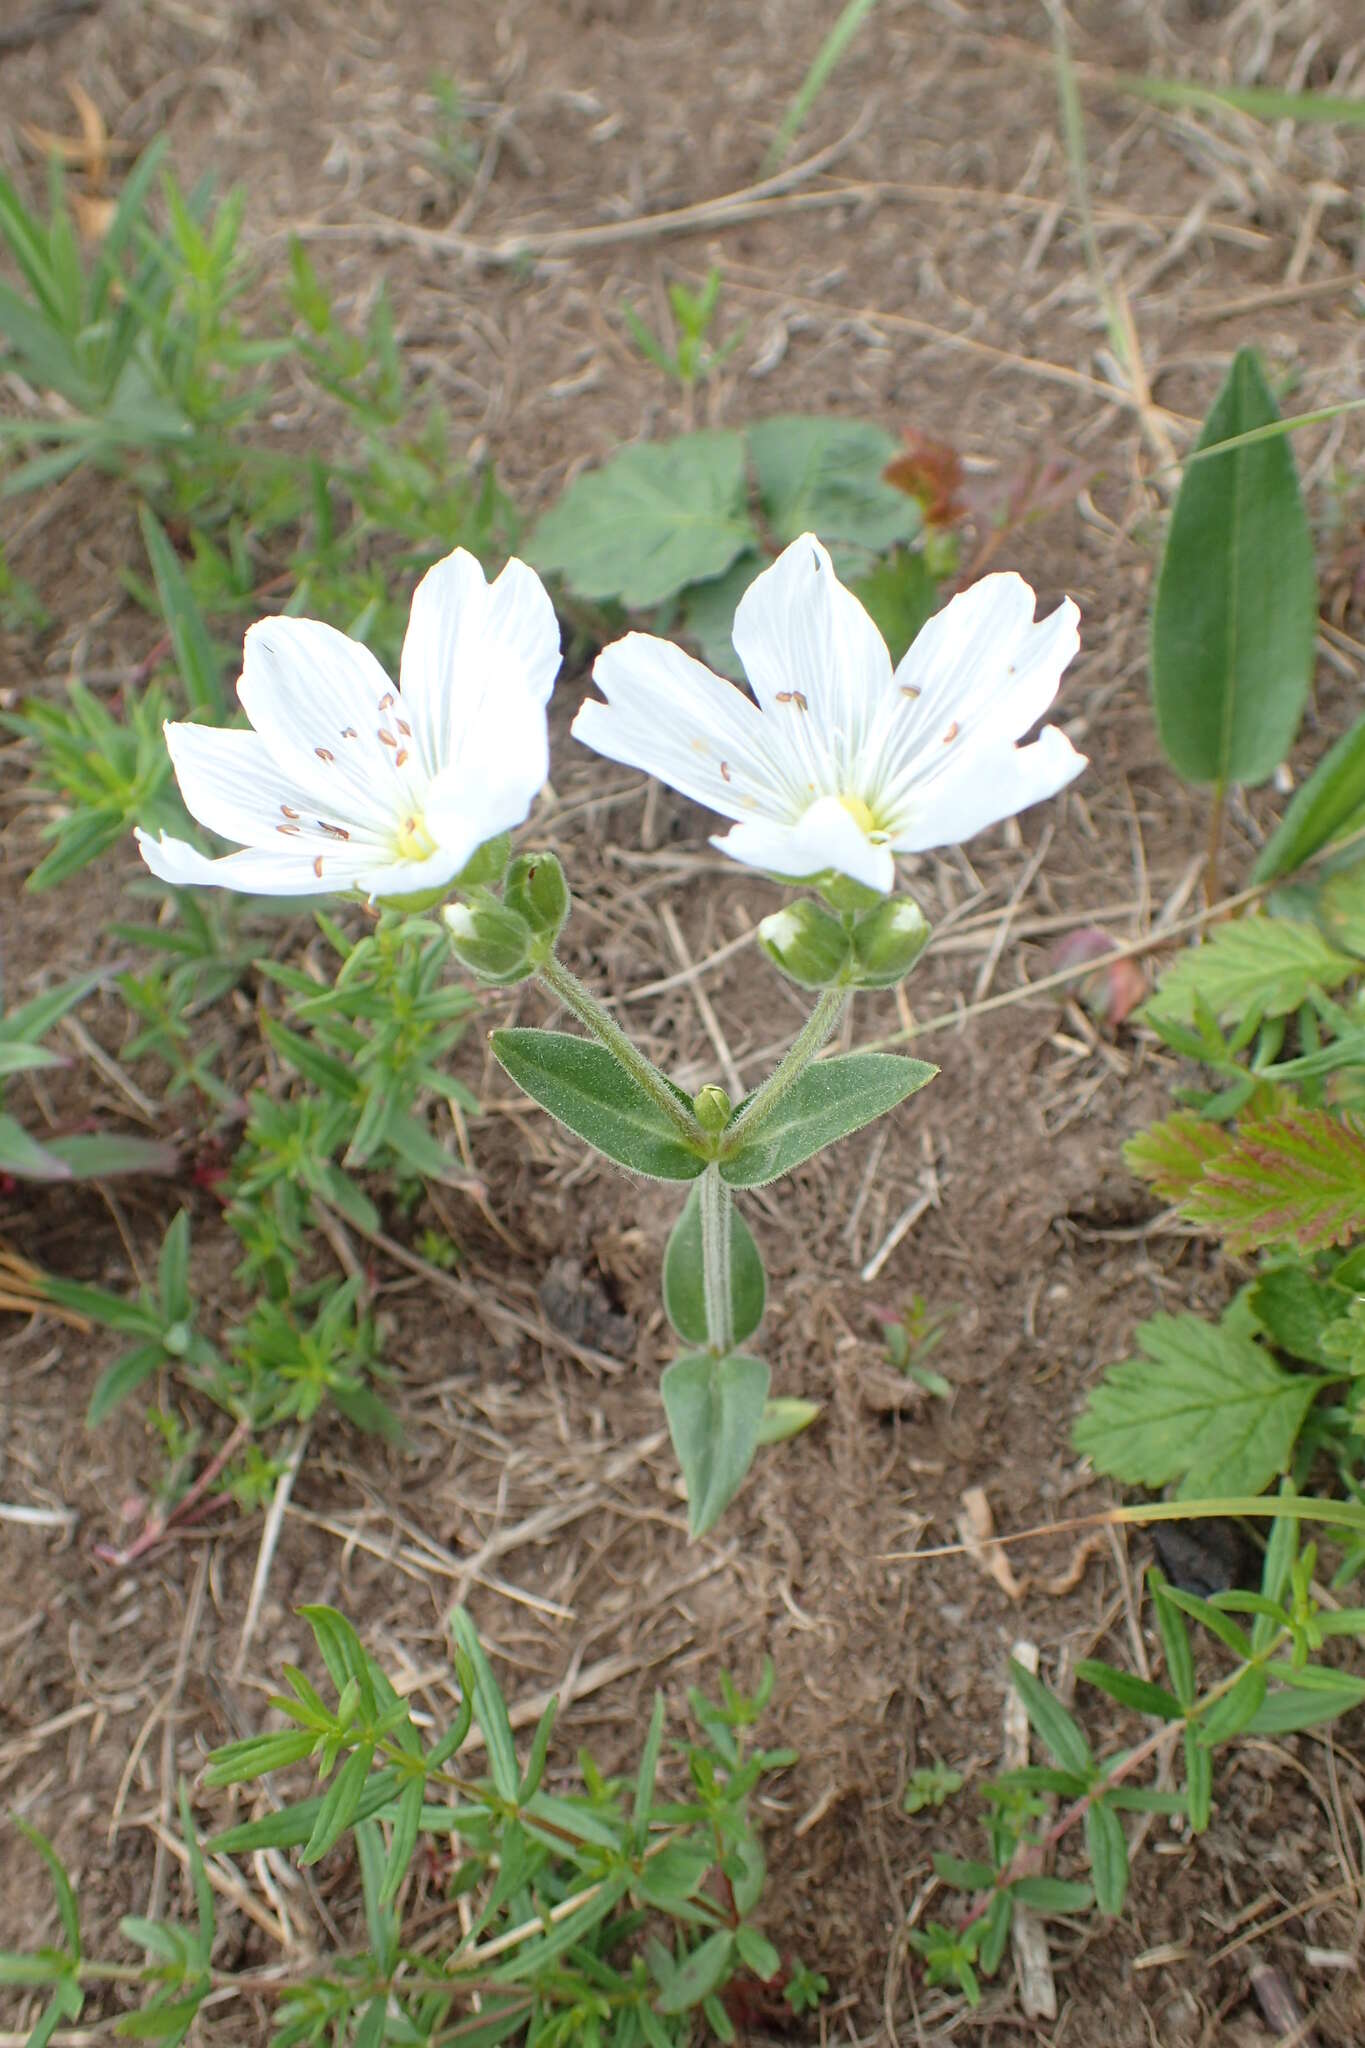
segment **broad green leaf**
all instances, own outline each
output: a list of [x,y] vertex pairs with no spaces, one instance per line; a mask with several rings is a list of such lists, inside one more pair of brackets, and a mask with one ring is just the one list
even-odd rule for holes
[[1075,1445],[1102,1472],[1128,1483],[1158,1488],[1179,1480],[1178,1497],[1258,1494],[1287,1466],[1298,1434],[1323,1378],[1284,1371],[1259,1343],[1225,1326],[1210,1325],[1194,1315],[1159,1316],[1138,1327],[1137,1341],[1147,1356],[1112,1367],[1094,1390],[1072,1433]]
[[677,595],[688,586],[720,575],[757,540],[746,506],[745,445],[740,434],[707,430],[662,443],[627,445],[601,469],[579,477],[536,525],[525,548],[527,559],[541,572],[561,575],[573,594],[593,600],[616,600],[630,609],[647,609]]
[[663,1180],[692,1180],[704,1170],[705,1160],[688,1146],[667,1114],[619,1064],[607,1048],[573,1034],[518,1028],[492,1032],[490,1042],[495,1056],[517,1086],[597,1151],[632,1171]]
[[922,518],[916,500],[883,480],[882,472],[900,447],[894,437],[873,422],[798,414],[777,416],[756,424],[748,434],[750,456],[767,528],[782,546],[810,531],[838,553],[837,543],[848,543],[875,556],[918,533]]
[[817,1061],[806,1068],[752,1137],[744,1137],[736,1149],[720,1159],[721,1177],[732,1186],[758,1186],[780,1177],[808,1158],[890,1110],[932,1079],[939,1070],[929,1063],[886,1053],[853,1053]]
[[1085,1829],[1097,1905],[1103,1914],[1112,1918],[1122,1910],[1128,1886],[1129,1868],[1126,1841],[1121,1823],[1112,1808],[1100,1797],[1086,1809]]
[[692,1353],[676,1361],[665,1370],[659,1383],[671,1434],[687,1488],[690,1533],[695,1539],[713,1525],[739,1488],[755,1453],[769,1382],[769,1368],[764,1362],[735,1353],[719,1360],[708,1353]]
[[1009,1660],[1010,1679],[1023,1704],[1030,1724],[1051,1755],[1063,1769],[1085,1775],[1092,1767],[1091,1751],[1079,1724],[1041,1680],[1015,1658]]
[[1348,1243],[1365,1231],[1365,1122],[1349,1113],[1295,1106],[1282,1116],[1246,1122],[1239,1127],[1229,1145],[1180,1204],[1184,1215],[1218,1232],[1231,1252],[1238,1253],[1289,1242],[1305,1254]]
[[[1310,1364],[1331,1369],[1334,1363],[1322,1349],[1322,1339],[1327,1327],[1344,1313],[1349,1299],[1343,1290],[1316,1279],[1306,1267],[1297,1264],[1275,1267],[1262,1274],[1252,1288],[1249,1299],[1252,1312],[1274,1346],[1291,1357]],[[1293,1539],[1293,1525],[1287,1521],[1277,1524],[1270,1541]]]
[[[700,1186],[692,1185],[681,1215],[670,1236],[664,1258],[662,1280],[664,1307],[672,1325],[685,1342],[704,1346],[708,1342],[702,1263]],[[757,1329],[764,1311],[766,1282],[761,1258],[749,1229],[732,1201],[730,1205],[730,1248],[731,1308],[734,1341],[741,1344]]]
[[672,1974],[666,1987],[661,1990],[657,2001],[658,2011],[667,2014],[680,2013],[697,2005],[723,1982],[729,1973],[735,1949],[735,1935],[730,1929],[721,1929],[706,1937]]
[[1329,991],[1360,970],[1360,962],[1331,944],[1314,925],[1254,914],[1216,927],[1203,943],[1180,954],[1162,978],[1145,1008],[1159,1016],[1187,1022],[1193,1019],[1197,997],[1222,1021],[1238,1021],[1255,1005],[1264,1016],[1276,1017],[1299,1009],[1313,988]]
[[1330,941],[1359,962],[1365,960],[1365,863],[1356,863],[1329,874],[1310,899],[1312,915]]
[[[1187,466],[1172,514],[1157,585],[1151,640],[1152,691],[1159,736],[1172,767],[1187,780],[1219,784],[1264,782],[1288,753],[1301,716],[1313,670],[1317,600],[1313,549],[1288,440],[1280,435]],[[1240,350],[1201,430],[1200,450],[1275,421],[1279,414],[1253,350]]]
[[893,662],[898,664],[937,606],[938,585],[922,551],[898,547],[852,585],[853,591],[866,608],[885,639]]
[[1292,873],[1334,839],[1347,836],[1365,822],[1365,718],[1361,719],[1333,746],[1294,795],[1278,828],[1263,848],[1251,872],[1252,883],[1266,883]]

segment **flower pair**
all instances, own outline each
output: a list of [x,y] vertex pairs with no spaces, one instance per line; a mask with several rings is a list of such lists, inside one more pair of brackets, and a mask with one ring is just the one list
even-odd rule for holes
[[[1032,589],[1015,574],[987,575],[929,621],[897,668],[861,602],[839,582],[826,549],[810,534],[794,541],[741,598],[732,633],[754,700],[667,641],[632,632],[599,655],[593,676],[606,702],[584,702],[573,735],[601,754],[650,773],[733,823],[713,844],[746,865],[792,881],[838,873],[882,894],[894,887],[894,856],[958,842],[1063,788],[1086,763],[1054,725],[1025,746],[1015,744],[1049,707],[1078,644],[1076,607],[1069,599],[1037,623]],[[472,555],[459,549],[428,571],[415,592],[396,689],[368,650],[321,622],[275,617],[248,629],[238,691],[251,731],[167,724],[167,738],[182,796],[193,817],[242,850],[211,860],[180,840],[137,833],[144,861],[162,881],[292,896],[359,890],[374,900],[437,899],[469,867],[480,847],[524,822],[548,772],[547,705],[561,660],[554,608],[534,571],[513,559],[490,585]]]

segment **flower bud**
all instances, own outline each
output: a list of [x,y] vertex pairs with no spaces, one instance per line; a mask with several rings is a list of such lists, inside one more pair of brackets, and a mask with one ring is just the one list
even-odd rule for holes
[[505,873],[510,853],[510,836],[504,833],[482,843],[476,850],[465,867],[455,879],[454,886],[463,888],[488,887],[500,881]]
[[462,903],[450,904],[443,913],[453,950],[462,964],[483,981],[502,984],[521,980],[535,970],[530,957],[534,935],[525,919],[493,901],[472,906]]
[[856,921],[852,938],[857,986],[865,988],[882,988],[896,985],[911,969],[926,945],[932,929],[918,904],[909,897],[888,900]]
[[568,916],[571,901],[570,894],[561,864],[552,852],[521,854],[512,863],[508,871],[503,897],[505,907],[523,918],[537,938],[553,945]]
[[693,1109],[698,1121],[708,1133],[717,1134],[725,1128],[731,1116],[731,1104],[727,1092],[714,1084],[702,1088],[693,1098]]
[[850,941],[842,925],[810,899],[803,899],[763,919],[758,926],[759,944],[781,971],[804,987],[825,988],[840,980],[850,964]]
[[872,909],[886,900],[884,894],[836,871],[831,871],[817,880],[816,885],[820,893],[833,910],[840,913],[853,913]]

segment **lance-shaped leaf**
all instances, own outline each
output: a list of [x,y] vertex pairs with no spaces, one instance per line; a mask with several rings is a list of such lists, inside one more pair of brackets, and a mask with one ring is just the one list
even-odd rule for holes
[[765,1184],[899,1104],[939,1072],[932,1064],[895,1055],[869,1052],[849,1054],[812,1063],[801,1075],[751,1137],[744,1137],[734,1151],[720,1158],[720,1174],[729,1185],[745,1187]]
[[[700,1187],[694,1184],[668,1242],[663,1265],[663,1296],[666,1313],[675,1330],[689,1344],[706,1345],[709,1335],[706,1318],[702,1247]],[[750,1231],[732,1202],[729,1206],[731,1307],[734,1342],[743,1343],[757,1328],[764,1312],[766,1284],[762,1260]]]
[[719,1359],[708,1353],[694,1353],[675,1361],[662,1375],[660,1384],[671,1435],[687,1487],[690,1534],[696,1538],[712,1526],[736,1493],[750,1465],[758,1442],[769,1382],[769,1367],[760,1360],[735,1353]]
[[[1152,695],[1161,743],[1176,772],[1197,783],[1263,782],[1286,756],[1298,726],[1313,668],[1317,599],[1313,549],[1287,435],[1275,435],[1188,465],[1170,521],[1154,606],[1151,654]],[[1240,350],[1201,430],[1199,451],[1274,422],[1280,417],[1253,350]]]
[[[494,1054],[515,1084],[599,1153],[632,1171],[663,1180],[683,1181],[696,1178],[704,1170],[705,1160],[685,1142],[671,1118],[621,1066],[606,1048],[572,1034],[520,1028],[496,1031],[490,1036]],[[687,1098],[679,1095],[679,1103],[688,1108]]]
[[1333,746],[1294,795],[1277,830],[1265,844],[1251,872],[1251,882],[1258,884],[1275,880],[1293,872],[1334,839],[1347,836],[1365,824],[1365,719],[1361,719]]

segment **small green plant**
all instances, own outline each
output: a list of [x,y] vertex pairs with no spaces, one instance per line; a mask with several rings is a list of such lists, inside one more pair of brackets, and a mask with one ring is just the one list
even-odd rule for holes
[[961,1773],[939,1762],[916,1769],[911,1775],[902,1798],[902,1810],[909,1816],[928,1809],[941,1807],[948,1798],[960,1791],[965,1781]]
[[[170,1174],[179,1164],[174,1146],[133,1136],[81,1132],[37,1138],[17,1117],[0,1109],[0,1174],[28,1181],[84,1180],[128,1173]],[[42,1043],[53,1027],[85,997],[109,980],[109,974],[96,970],[46,992],[0,1016],[0,1101],[7,1080],[20,1074],[62,1067],[69,1062]]]
[[[528,2048],[688,2048],[699,2036],[732,2044],[739,2036],[726,2004],[731,1985],[746,1975],[784,1989],[793,2011],[812,2010],[828,1987],[824,1978],[782,1956],[754,1922],[766,1871],[750,1808],[759,1784],[795,1761],[792,1751],[751,1748],[749,1734],[772,1692],[771,1666],[751,1698],[722,1677],[719,1703],[688,1694],[697,1736],[678,1745],[677,1788],[660,1788],[667,1708],[657,1696],[634,1780],[607,1779],[581,1751],[579,1789],[544,1789],[558,1701],[552,1699],[520,1756],[506,1703],[469,1617],[457,1608],[450,1622],[461,1701],[455,1720],[439,1734],[420,1726],[347,1621],[331,1608],[304,1608],[334,1693],[330,1703],[300,1669],[285,1667],[288,1690],[272,1702],[287,1725],[215,1751],[205,1771],[206,1786],[249,1785],[307,1763],[317,1772],[317,1794],[279,1799],[268,1816],[232,1828],[207,1845],[214,1857],[290,1851],[304,1867],[346,1854],[354,1858],[365,1902],[366,1942],[296,1971],[212,1968],[217,1910],[184,1785],[179,1808],[196,1909],[194,1925],[127,1916],[120,1929],[141,1962],[104,1962],[83,1954],[78,1896],[49,1843],[23,1821],[17,1824],[45,1861],[57,1892],[62,1941],[36,1953],[0,1955],[0,1981],[46,2000],[29,2040],[41,2048],[61,2019],[78,2020],[94,1993],[128,2000],[117,2031],[174,2045],[186,2038],[209,1993],[272,2006],[269,2048],[366,2048],[388,2038],[435,2048],[451,2041],[528,2043]],[[468,1901],[467,1919],[445,1916],[437,1941],[405,1928],[406,1878],[420,1856],[442,1873],[447,1892]],[[476,1730],[488,1759],[483,1776],[460,1766]]]
[[941,1311],[931,1310],[923,1296],[917,1293],[909,1298],[898,1319],[883,1318],[882,1327],[888,1364],[940,1399],[951,1399],[954,1390],[950,1381],[927,1364],[928,1358],[943,1340],[957,1311],[952,1308]]
[[622,306],[622,315],[640,352],[667,376],[675,380],[687,395],[712,376],[739,346],[745,331],[743,324],[717,345],[710,336],[719,308],[721,281],[719,269],[711,268],[699,292],[694,292],[679,281],[668,286],[668,298],[675,330],[671,344],[651,330],[629,301]]

